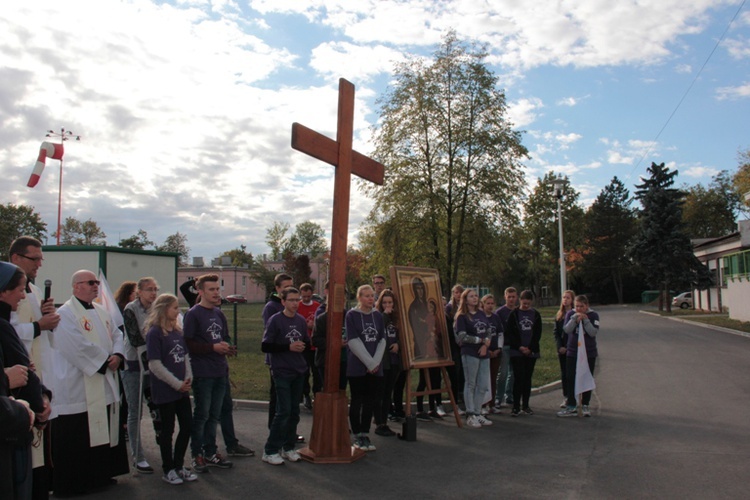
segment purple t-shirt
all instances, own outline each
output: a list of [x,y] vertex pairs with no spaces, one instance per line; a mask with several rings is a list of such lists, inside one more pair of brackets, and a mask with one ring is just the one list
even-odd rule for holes
[[486,319],[488,326],[488,330],[491,341],[489,349],[491,351],[497,350],[503,348],[504,336],[504,331],[502,321],[496,313],[491,313]]
[[[297,313],[294,317],[288,317],[282,311],[270,317],[266,326],[262,342],[266,344],[272,344],[289,345],[297,340],[310,345],[310,339],[308,335],[306,319]],[[307,364],[302,353],[290,351],[267,353],[273,377],[292,378],[307,372]]]
[[[490,333],[488,319],[482,311],[478,311],[472,315],[462,314],[456,319],[454,330],[457,335],[460,332],[466,332],[467,336],[477,337],[483,340],[489,337]],[[473,357],[484,358],[489,357],[488,352],[483,356],[479,356],[479,351],[482,345],[481,343],[470,343],[462,342],[460,345],[462,355],[468,355]]]
[[[531,309],[525,310],[517,309],[516,312],[518,319],[518,325],[521,343],[521,347],[529,347],[532,341],[533,336],[534,324],[536,316],[536,312],[532,307]],[[514,350],[510,350],[510,357],[516,357],[523,356],[520,351]],[[536,358],[540,357],[540,353],[534,353],[530,356]]]
[[[574,332],[568,335],[566,356],[574,359],[577,355],[578,327]],[[584,339],[588,358],[597,357],[598,354],[596,338],[591,336],[584,332]],[[598,313],[590,309],[589,309],[587,313],[588,318],[598,330],[600,319]],[[571,310],[566,315],[564,321],[565,326],[575,313],[575,310]]]
[[398,332],[396,324],[393,321],[392,315],[383,313],[383,317],[385,326],[386,350],[386,355],[389,356],[390,366],[393,367],[398,367],[400,364],[400,354],[396,353],[391,353],[390,350],[391,346],[398,343]]
[[[507,331],[507,327],[508,319],[513,310],[506,306],[508,305],[503,305],[494,312],[497,314],[501,321],[502,325],[503,331]],[[504,340],[504,345],[507,346],[507,336]]]
[[[374,309],[369,313],[364,313],[357,309],[352,309],[346,313],[345,323],[348,341],[359,338],[371,356],[374,356],[380,341],[385,338],[385,329],[382,315],[379,311]],[[354,354],[350,349],[348,349],[347,362],[347,376],[353,377],[364,376],[368,373],[366,366]],[[383,376],[383,366],[380,362],[378,373],[373,374],[379,376]]]
[[265,305],[262,314],[263,323],[265,327],[271,317],[275,314],[280,312],[284,310],[284,307],[282,303],[280,298],[275,294],[273,294]]
[[[185,380],[186,372],[186,357],[188,350],[182,334],[178,331],[174,330],[165,335],[160,327],[154,326],[147,332],[146,341],[148,360],[160,360],[166,369],[179,380]],[[150,378],[152,399],[155,404],[166,404],[190,395],[186,392],[179,392],[152,374]]]
[[[209,309],[200,305],[195,305],[185,314],[183,322],[184,339],[201,344],[213,345],[222,342],[224,338],[228,338],[228,329],[226,317],[218,307]],[[212,351],[207,353],[191,352],[191,364],[194,377],[223,377],[229,374],[228,362],[224,355]]]

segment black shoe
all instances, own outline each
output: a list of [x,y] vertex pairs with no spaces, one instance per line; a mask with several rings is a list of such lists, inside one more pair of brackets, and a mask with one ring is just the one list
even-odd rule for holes
[[255,455],[254,450],[241,445],[239,443],[233,447],[227,447],[227,453],[229,456],[246,457],[251,457]]
[[432,410],[427,414],[433,419],[442,420],[442,416],[440,416],[436,410]]
[[424,412],[418,412],[416,415],[416,419],[421,421],[430,422],[432,421],[432,419],[428,413]]
[[527,406],[528,407],[524,407],[522,411],[523,411],[524,414],[529,415],[533,415],[534,413],[531,408]]
[[154,473],[154,469],[147,463],[144,464],[146,465],[140,465],[136,462],[135,467],[137,472],[141,474],[152,474]]
[[520,410],[517,408],[513,408],[511,411],[511,416],[514,417],[518,417],[520,413]]
[[216,467],[220,468],[225,469],[231,468],[233,466],[233,462],[226,460],[221,454],[217,453],[209,457],[205,457],[206,466],[207,465],[210,467]]
[[307,396],[304,396],[304,407],[309,410],[312,410],[313,407],[313,403],[309,395],[305,395]]
[[395,435],[395,431],[394,433],[386,424],[384,424],[377,427],[374,432],[379,436],[390,437]]

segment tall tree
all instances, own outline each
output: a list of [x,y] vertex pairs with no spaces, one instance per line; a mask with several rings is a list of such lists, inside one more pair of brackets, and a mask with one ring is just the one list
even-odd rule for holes
[[187,265],[189,256],[190,249],[187,245],[187,236],[179,232],[168,236],[163,244],[156,247],[157,251],[179,253],[179,260],[178,264],[181,266]]
[[309,283],[314,284],[311,279],[312,271],[310,264],[310,260],[309,256],[304,254],[296,255],[290,251],[284,253],[284,270],[292,277],[294,285],[298,287],[304,283]]
[[[604,188],[586,213],[585,220],[583,272],[586,282],[591,284],[591,289],[600,289],[606,286],[614,290],[618,303],[624,303],[624,283],[632,268],[632,263],[627,252],[635,233],[636,223],[635,211],[631,207],[632,199],[628,190],[622,182],[615,176],[610,183]],[[604,294],[603,289],[600,294]]]
[[153,246],[154,242],[150,240],[145,230],[139,229],[137,234],[124,239],[120,239],[119,246],[123,248],[137,249],[142,250],[149,246]]
[[231,258],[232,262],[232,266],[240,267],[245,266],[251,266],[253,263],[253,258],[252,254],[246,251],[247,247],[243,244],[241,244],[240,247],[232,250],[226,251],[221,256],[226,256]]
[[7,260],[9,247],[13,240],[21,236],[31,236],[43,241],[47,229],[47,225],[41,218],[40,214],[35,211],[33,206],[27,205],[17,205],[8,203],[4,205],[0,205],[0,260]]
[[[551,172],[547,172],[543,178],[539,178],[533,190],[523,205],[524,216],[522,230],[515,235],[522,238],[519,247],[524,259],[528,262],[526,284],[539,293],[542,287],[547,286],[556,292],[559,288],[559,226],[557,216],[557,200],[554,194],[554,181],[557,177]],[[563,218],[564,246],[566,255],[571,254],[574,249],[581,245],[583,234],[583,210],[578,204],[579,194],[568,182],[564,185],[560,199]],[[577,271],[570,260],[566,258],[566,270],[570,275],[569,281],[572,282],[573,275]]]
[[94,246],[106,244],[106,235],[96,222],[90,218],[85,221],[81,221],[73,217],[67,217],[64,222],[61,229],[61,245],[77,245]]
[[710,238],[722,236],[737,230],[736,221],[741,204],[741,199],[733,188],[732,181],[727,171],[723,171],[712,178],[712,181],[707,188],[699,184],[686,188],[686,195],[683,207],[683,221],[686,232],[690,238]]
[[648,170],[650,176],[637,186],[636,197],[641,203],[640,218],[632,252],[632,256],[642,269],[648,282],[661,291],[659,305],[661,311],[666,301],[667,311],[671,311],[671,302],[667,298],[672,287],[687,287],[704,288],[710,285],[711,279],[707,268],[695,257],[689,237],[685,234],[682,219],[683,192],[673,187],[678,170],[670,171],[663,162],[659,165],[652,163]]
[[294,233],[290,239],[289,249],[296,254],[308,254],[312,259],[323,253],[327,250],[327,245],[324,237],[325,233],[323,228],[318,224],[308,220],[296,225]]
[[[374,134],[375,157],[390,168],[383,187],[361,185],[362,189],[376,199],[372,219],[386,225],[385,232],[396,231],[398,243],[409,248],[416,264],[438,268],[443,286],[447,291],[458,279],[467,242],[467,228],[473,220],[484,221],[485,226],[496,226],[498,222],[513,220],[523,180],[521,160],[527,156],[527,150],[521,143],[521,134],[513,129],[507,115],[505,95],[497,86],[498,79],[486,66],[487,49],[460,41],[452,30],[445,36],[431,61],[415,58],[396,66],[392,86],[380,100],[380,126]],[[399,220],[397,226],[389,222],[395,219]],[[366,230],[381,232],[377,227]]]
[[284,252],[287,248],[289,243],[289,238],[286,236],[289,229],[289,224],[285,222],[274,221],[271,227],[266,230],[266,242],[271,251],[271,260],[278,260],[282,258]]
[[275,290],[274,278],[278,271],[275,271],[270,265],[270,261],[267,260],[265,254],[254,260],[250,268],[249,272],[251,280],[265,289],[266,300]]
[[750,211],[750,198],[746,198],[745,195],[750,193],[750,148],[738,151],[738,169],[733,176],[732,179],[733,190],[736,196],[741,200],[742,204],[740,209],[747,215]]

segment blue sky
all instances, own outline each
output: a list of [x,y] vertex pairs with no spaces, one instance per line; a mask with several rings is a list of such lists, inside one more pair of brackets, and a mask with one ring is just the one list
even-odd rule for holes
[[[677,0],[609,1],[421,0],[245,0],[152,2],[147,0],[51,2],[42,0],[15,5],[0,18],[0,173],[4,183],[0,202],[33,204],[53,231],[56,225],[58,162],[50,160],[37,188],[25,187],[46,130],[64,127],[84,136],[80,143],[66,143],[63,215],[98,221],[111,245],[143,228],[159,243],[176,231],[187,234],[192,256],[213,257],[244,243],[253,254],[266,253],[265,230],[277,219],[294,224],[310,219],[330,230],[333,169],[289,147],[291,123],[297,121],[335,138],[338,77],[345,77],[357,86],[354,148],[370,153],[371,128],[377,121],[376,99],[386,91],[394,64],[408,55],[430,56],[446,30],[455,29],[460,37],[489,44],[488,64],[505,90],[511,117],[531,155],[524,169],[529,187],[548,171],[568,175],[587,206],[615,174],[632,190],[653,160],[679,169],[679,184],[708,183],[718,171],[737,169],[737,151],[750,148],[750,9],[741,1]],[[372,202],[353,190],[349,240],[354,243]],[[657,135],[693,81],[694,85],[658,139]],[[696,76],[728,26],[728,31],[696,81]]]

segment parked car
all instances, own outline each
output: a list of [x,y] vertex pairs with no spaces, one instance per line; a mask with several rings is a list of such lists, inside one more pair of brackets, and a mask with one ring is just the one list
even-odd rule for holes
[[673,298],[672,305],[674,307],[679,307],[683,309],[693,308],[693,303],[692,292],[685,292],[680,294]]
[[226,297],[226,301],[230,303],[247,303],[247,299],[243,295],[239,295],[237,294],[235,295],[229,295]]

